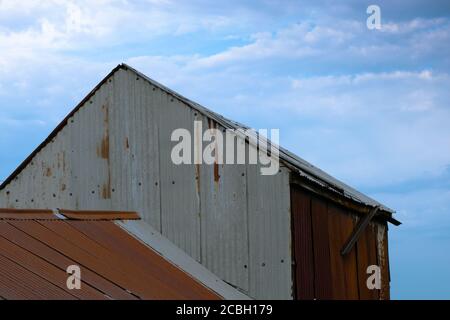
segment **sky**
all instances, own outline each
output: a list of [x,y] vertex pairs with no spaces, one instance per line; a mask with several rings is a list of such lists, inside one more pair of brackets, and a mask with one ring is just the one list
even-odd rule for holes
[[[227,117],[255,128],[279,128],[282,145],[330,174],[396,210],[396,218],[404,223],[399,227],[390,226],[389,240],[392,283],[391,294],[393,299],[450,299],[450,1],[384,0],[315,1],[265,0],[259,1],[85,0],[74,1],[52,0],[0,0],[0,181],[6,178],[97,83],[119,63],[124,62],[189,98]],[[369,30],[366,25],[368,5],[379,5],[381,12],[381,28]]]

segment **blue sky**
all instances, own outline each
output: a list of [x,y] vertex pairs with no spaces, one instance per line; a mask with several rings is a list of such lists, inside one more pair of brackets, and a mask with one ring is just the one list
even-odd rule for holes
[[[65,1],[59,0],[0,0],[0,180],[4,180],[15,167],[30,153],[101,78],[120,62],[126,62],[158,81],[225,116],[257,128],[281,128],[281,144],[326,171],[396,210],[398,219],[404,223],[400,228],[390,228],[390,249],[393,299],[450,299],[450,1],[363,1],[246,1],[96,0]],[[366,9],[372,3],[381,7],[382,30],[368,30]]]

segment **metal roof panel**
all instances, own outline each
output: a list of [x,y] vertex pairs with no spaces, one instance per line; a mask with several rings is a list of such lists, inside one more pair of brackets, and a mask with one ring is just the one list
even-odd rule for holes
[[[0,285],[0,297],[7,299],[157,299],[222,299],[223,297],[170,261],[166,259],[151,247],[130,234],[112,220],[79,220],[86,213],[81,213],[76,220],[59,219],[53,220],[23,220],[18,217],[0,221]],[[69,290],[65,284],[69,275],[65,272],[70,265],[80,266],[82,286],[80,290]],[[29,212],[28,216],[34,215],[38,218],[43,213]],[[78,215],[73,210],[70,215]],[[111,215],[118,215],[112,211]],[[108,211],[101,214],[107,215]]]

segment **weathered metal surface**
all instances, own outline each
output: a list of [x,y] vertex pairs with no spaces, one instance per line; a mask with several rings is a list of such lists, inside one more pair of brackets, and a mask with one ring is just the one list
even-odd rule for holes
[[56,218],[52,211],[50,210],[29,210],[31,211],[16,209],[0,209],[0,219],[51,219]]
[[80,220],[129,220],[140,219],[139,215],[135,212],[111,211],[76,211],[72,210],[60,209],[59,212],[64,216],[69,219]]
[[[0,255],[0,295],[8,299],[19,299],[23,298],[28,299],[38,300],[42,299],[47,300],[53,299],[64,300],[75,300],[76,298],[66,291],[41,278],[40,276],[35,273],[30,271],[1,254]],[[2,291],[3,287],[7,287],[7,292]]]
[[382,225],[378,223],[376,227],[377,238],[378,260],[378,264],[381,269],[381,281],[380,300],[386,300],[390,299],[390,275],[388,249],[388,241],[387,224]]
[[[9,299],[109,299],[113,298],[124,299],[221,299],[219,295],[164,258],[152,249],[130,235],[112,221],[73,221],[69,220],[49,221],[15,220],[0,220],[0,296]],[[71,265],[78,265],[81,269],[81,290],[69,290],[66,285],[67,277],[66,268]]]
[[[275,177],[259,177],[259,168],[242,165],[174,165],[170,159],[171,149],[170,135],[175,128],[193,129],[194,120],[203,121],[205,130],[211,121],[205,114],[187,106],[185,101],[125,68],[119,68],[71,114],[40,150],[5,188],[0,191],[0,206],[15,208],[66,208],[72,210],[113,210],[138,211],[143,219],[195,259],[210,269],[222,279],[243,290],[255,298],[292,298],[292,275],[290,265],[289,174],[285,168]],[[274,235],[267,238],[264,234]]]
[[41,215],[39,214],[46,215],[51,214],[54,212],[52,210],[46,209],[25,209],[5,208],[0,208],[0,213],[9,214],[15,214],[20,215],[18,214],[22,214]]
[[[174,129],[183,128],[193,131],[194,120],[202,121],[204,128],[212,126],[221,130],[245,127],[222,117],[186,99],[123,64],[115,69],[63,122],[51,135],[13,174],[2,186],[0,193],[0,206],[15,208],[55,208],[138,211],[143,219],[195,259],[203,264],[221,278],[256,298],[292,298],[293,289],[291,262],[290,192],[289,179],[290,171],[296,172],[304,179],[334,195],[328,199],[347,199],[345,204],[361,204],[367,207],[379,204],[331,177],[285,150],[281,150],[282,168],[277,176],[261,176],[257,165],[174,165],[170,159],[171,149],[170,135]],[[332,208],[328,223],[319,223],[325,218],[323,214],[313,215],[315,234],[311,242],[318,245],[312,251],[316,257],[312,262],[316,269],[323,269],[320,273],[326,275],[326,237],[317,236],[328,228],[331,264],[336,263],[339,270],[331,272],[331,283],[338,285],[339,296],[353,299],[358,284],[352,273],[337,271],[356,268],[351,257],[346,263],[334,256],[335,244],[343,242],[354,222],[335,214]],[[325,283],[328,276],[320,275],[313,290],[313,296],[326,297],[329,293]],[[383,258],[388,252],[378,247],[378,255]],[[381,207],[385,214],[391,214],[391,209]]]
[[[298,299],[369,299],[375,300],[382,296],[389,298],[389,270],[386,249],[387,251],[386,239],[384,231],[385,225],[374,222],[370,222],[361,234],[355,246],[343,257],[340,252],[342,247],[360,218],[354,213],[336,205],[323,198],[319,198],[296,185],[292,185],[291,194],[293,227],[296,297]],[[366,282],[368,278],[367,268],[372,265],[380,265],[382,274],[382,290],[369,290]]]
[[315,288],[315,297],[318,299],[331,299],[333,294],[332,290],[331,281],[332,276],[331,269],[333,267],[330,262],[330,247],[329,240],[327,204],[325,200],[315,197],[311,197],[312,232],[313,234],[312,240],[314,252]]
[[260,165],[248,165],[247,170],[247,188],[249,255],[250,294],[260,299],[292,299],[293,294],[292,290],[291,241],[291,226],[289,173],[286,168],[281,168],[279,173],[274,176],[266,176],[260,175]]
[[[341,194],[336,193],[321,185],[312,183],[311,180],[297,174],[293,173],[290,177],[291,184],[294,184],[299,186],[306,190],[307,190],[336,204],[340,205],[347,208],[353,212],[360,215],[365,215],[369,213],[374,207],[366,204],[354,201],[345,197]],[[383,221],[387,221],[397,226],[401,224],[401,222],[392,217],[392,213],[386,211],[381,207],[375,216],[374,220]]]
[[201,265],[191,257],[149,225],[149,224],[139,220],[124,220],[120,221],[115,221],[116,224],[141,241],[149,246],[167,260],[181,269],[227,300],[250,300],[249,296],[238,290],[222,280],[205,267]]
[[315,280],[313,247],[312,236],[311,207],[311,196],[296,186],[292,186],[291,193],[292,218],[293,224],[293,237],[295,272],[295,279],[296,299],[303,300],[313,300],[315,297],[314,279]]
[[174,99],[164,92],[157,90],[156,92],[161,95],[161,104],[157,106],[160,128],[159,142],[160,168],[161,192],[161,228],[162,234],[171,239],[174,243],[187,252],[197,261],[201,262],[201,242],[202,232],[200,229],[201,211],[200,204],[200,195],[197,189],[196,170],[195,165],[175,165],[171,159],[171,151],[174,144],[170,142],[170,138],[173,131],[179,128],[184,128],[192,133],[194,129],[195,110],[186,107],[179,101]]
[[375,207],[376,208],[373,208],[371,212],[365,216],[361,218],[360,218],[353,231],[351,235],[347,240],[341,251],[341,254],[345,256],[347,254],[352,250],[354,245],[355,245],[362,233],[364,233],[365,229],[368,225],[377,212],[379,208]]
[[376,235],[377,229],[376,224],[372,222],[367,227],[365,231],[361,235],[356,244],[358,267],[358,273],[359,291],[360,299],[365,300],[379,300],[379,290],[372,290],[367,287],[367,279],[369,275],[367,273],[367,268],[372,265],[378,265],[377,260],[377,248]]
[[340,251],[345,242],[352,232],[354,225],[354,217],[342,209],[329,203],[328,206],[328,211],[329,217],[328,224],[330,244],[330,251],[332,271],[333,294],[333,298],[338,299],[358,299],[357,263],[355,250],[351,251],[348,255],[342,256]]
[[[247,203],[247,172],[246,165],[214,164],[212,165],[197,165],[196,188],[200,198],[201,213],[202,257],[203,264],[213,272],[220,275],[226,281],[233,284],[239,284],[240,288],[247,292],[249,291],[249,245]],[[202,121],[204,129],[216,125],[207,119],[201,118],[197,113],[197,118]],[[220,126],[216,129],[223,130]],[[227,153],[224,152],[224,159]],[[265,281],[263,278],[258,281]]]
[[[248,128],[243,125],[225,118],[211,111],[167,88],[137,71],[126,65],[124,64],[118,66],[104,79],[100,83],[68,116],[36,150],[10,175],[0,187],[0,189],[4,189],[32,160],[38,152],[44,148],[49,142],[59,134],[60,130],[66,126],[69,122],[71,117],[83,107],[93,96],[97,95],[102,88],[118,71],[125,70],[130,70],[133,76],[137,80],[144,80],[160,90],[162,90],[175,99],[188,105],[202,114],[207,117],[214,120],[226,128],[238,129],[239,128]],[[355,201],[371,206],[380,206],[382,210],[391,213],[395,212],[392,210],[329,175],[299,157],[280,147],[280,157],[285,164],[300,175],[312,181],[317,184],[325,187],[331,191],[335,192]]]
[[61,209],[49,210],[34,210],[12,209],[0,209],[0,220],[8,220],[12,219],[17,220],[59,220],[63,219],[74,220],[139,220],[140,216],[136,212],[114,211],[77,211]]
[[[64,294],[55,296],[54,298],[60,299],[69,295],[73,298],[94,300],[101,299],[105,299],[105,295],[96,289],[85,283],[83,285],[83,290],[67,290],[66,283],[68,275],[63,269],[57,267],[43,259],[39,256],[32,254],[19,246],[14,244],[3,237],[0,237],[0,245],[1,255],[21,266],[28,271],[30,271],[49,282],[50,283],[44,283],[42,290],[38,290],[39,295],[40,294],[47,289],[45,288],[54,286],[65,291]],[[30,279],[23,279],[21,283],[26,283]],[[17,288],[19,282],[15,282],[14,287]]]
[[[280,148],[280,159],[293,170],[318,184],[323,185],[332,191],[336,191],[344,196],[357,202],[363,203],[370,206],[379,206],[387,212],[393,213],[393,210],[381,204],[347,185],[331,176],[304,160],[283,148]],[[127,65],[121,66],[132,71],[156,86],[167,92],[171,95],[188,105],[192,108],[199,111],[207,117],[214,120],[225,128],[238,129],[245,129],[249,127],[237,122],[227,119],[220,115],[184,97],[168,88],[149,78],[143,74]]]

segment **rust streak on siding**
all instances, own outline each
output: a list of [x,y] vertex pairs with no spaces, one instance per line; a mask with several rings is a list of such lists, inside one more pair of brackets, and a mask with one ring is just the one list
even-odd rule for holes
[[102,106],[102,109],[104,113],[104,133],[103,138],[101,144],[101,157],[107,161],[107,166],[108,174],[105,182],[102,187],[101,193],[102,199],[111,199],[111,179],[110,156],[110,144],[109,139],[110,141],[109,132],[109,108],[107,104]]

